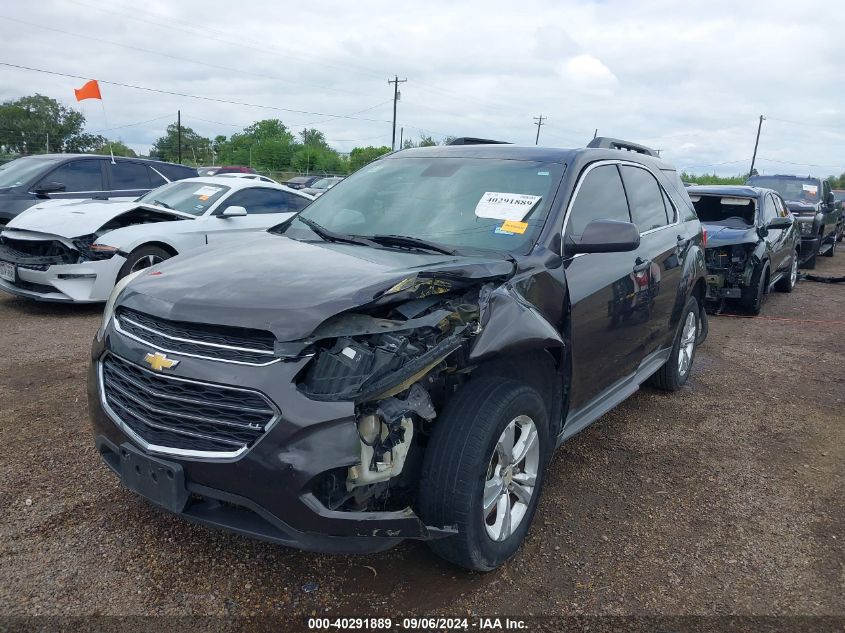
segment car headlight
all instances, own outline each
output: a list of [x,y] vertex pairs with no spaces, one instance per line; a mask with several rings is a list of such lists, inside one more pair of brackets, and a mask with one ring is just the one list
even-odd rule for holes
[[124,277],[116,283],[105,305],[103,316],[98,333],[98,339],[102,339],[106,328],[113,315],[115,304],[121,293],[132,280],[145,271],[142,269],[129,274]]
[[814,222],[800,222],[800,230],[802,235],[808,235],[813,234],[814,230]]

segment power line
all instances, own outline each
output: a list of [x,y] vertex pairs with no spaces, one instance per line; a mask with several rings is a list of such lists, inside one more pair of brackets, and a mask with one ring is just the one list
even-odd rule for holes
[[[99,83],[156,93],[226,104],[270,110],[289,112],[308,115],[326,117],[357,120],[378,123],[390,123],[390,120],[380,120],[346,115],[342,115],[295,109],[251,103],[171,91],[132,84],[124,83],[101,79],[96,79]],[[0,65],[13,68],[52,75],[84,80],[91,79],[88,77],[36,68],[4,62],[0,62]]]

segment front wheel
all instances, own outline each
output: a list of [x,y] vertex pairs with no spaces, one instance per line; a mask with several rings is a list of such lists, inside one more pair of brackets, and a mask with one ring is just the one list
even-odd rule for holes
[[130,253],[120,270],[117,279],[118,281],[127,275],[153,266],[171,257],[170,253],[159,247],[150,245],[146,245],[137,248]]
[[768,265],[765,265],[755,271],[752,278],[748,294],[743,298],[742,303],[748,312],[753,315],[759,315],[762,309],[762,306],[766,297],[768,288],[769,272]]
[[542,485],[545,466],[551,453],[553,440],[550,436],[547,411],[542,399],[534,389],[514,380],[498,377],[480,377],[469,382],[451,398],[440,415],[426,450],[420,481],[419,502],[420,515],[427,525],[457,527],[457,534],[429,542],[433,551],[450,562],[475,571],[489,571],[501,565],[515,554],[525,538],[535,512]]
[[834,235],[830,248],[824,253],[828,257],[834,257],[836,253],[837,246],[838,240],[836,235]]
[[688,380],[697,347],[700,323],[698,302],[695,297],[689,297],[680,320],[669,359],[648,381],[651,385],[666,391],[675,391],[681,388]]

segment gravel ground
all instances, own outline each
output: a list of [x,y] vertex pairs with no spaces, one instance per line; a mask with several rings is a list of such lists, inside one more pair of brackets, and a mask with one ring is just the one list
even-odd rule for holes
[[[99,322],[99,307],[51,306],[0,296],[0,444],[6,452],[0,466],[0,615],[273,615],[408,614],[705,615],[724,614],[845,616],[845,364],[845,286],[802,282],[792,295],[772,294],[761,318],[712,317],[709,341],[699,350],[691,381],[680,393],[669,395],[645,388],[560,449],[554,459],[535,523],[521,553],[502,569],[485,575],[466,573],[437,560],[421,543],[408,543],[384,554],[363,557],[318,555],[294,551],[188,523],[158,510],[125,490],[98,459],[90,433],[83,387],[90,342]],[[845,275],[845,256],[821,258],[817,273]],[[303,591],[307,583],[316,583],[316,591]]]

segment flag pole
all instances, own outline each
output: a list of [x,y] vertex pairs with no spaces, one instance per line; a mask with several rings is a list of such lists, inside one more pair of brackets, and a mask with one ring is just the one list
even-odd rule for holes
[[[109,127],[105,107],[102,98],[100,98],[101,105],[103,113],[105,126],[105,131],[108,131]],[[110,139],[106,138],[109,145],[110,155],[112,164],[115,164],[114,156],[113,151],[112,145]]]

